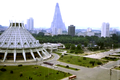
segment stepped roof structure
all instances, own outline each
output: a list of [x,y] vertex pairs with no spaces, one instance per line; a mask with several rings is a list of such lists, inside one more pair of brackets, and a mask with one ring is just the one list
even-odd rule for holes
[[52,56],[51,55],[51,54],[48,53],[39,42],[40,41],[36,40],[26,29],[25,30],[24,23],[14,22],[10,22],[10,25],[8,29],[4,32],[3,33],[2,35],[1,33],[0,40],[0,61],[1,59],[4,63],[4,61],[13,60],[15,63],[17,59],[18,60],[22,60],[26,61],[30,59],[32,59],[36,61],[36,57],[44,59],[46,59]]

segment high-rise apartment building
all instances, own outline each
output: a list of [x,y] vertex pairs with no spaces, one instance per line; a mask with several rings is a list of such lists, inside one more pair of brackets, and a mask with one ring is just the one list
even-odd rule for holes
[[29,18],[28,20],[27,18],[27,26],[28,30],[33,30],[34,28],[34,22],[33,18]]
[[69,27],[68,25],[68,35],[75,36],[75,26],[74,25],[70,25]]
[[105,23],[105,21],[102,25],[101,32],[101,37],[110,37],[109,32],[109,23]]

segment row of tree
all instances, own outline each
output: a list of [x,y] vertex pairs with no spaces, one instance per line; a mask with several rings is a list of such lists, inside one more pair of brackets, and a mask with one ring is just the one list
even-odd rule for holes
[[73,37],[69,35],[63,35],[49,36],[44,36],[44,34],[40,32],[39,34],[33,34],[34,37],[38,40],[39,40],[40,43],[45,43],[49,42],[52,43],[59,43],[68,44],[69,43],[77,45],[80,44],[86,46],[84,47],[88,47],[95,48],[95,45],[99,45],[98,46],[97,48],[102,49],[109,48],[113,48],[111,47],[116,48],[120,47],[120,35],[113,34],[112,37],[108,37],[104,38],[105,37],[90,36],[92,37],[86,36],[87,37],[79,36],[75,36]]

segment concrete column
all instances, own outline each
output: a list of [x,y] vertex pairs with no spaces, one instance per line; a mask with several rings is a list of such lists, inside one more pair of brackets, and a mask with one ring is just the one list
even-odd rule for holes
[[16,50],[14,50],[14,63],[16,60]]
[[35,57],[31,49],[30,50],[31,54],[34,60],[36,61]]
[[43,48],[44,51],[49,55],[51,55],[46,51],[47,50]]
[[46,53],[42,50],[42,53],[47,57]]
[[43,58],[42,56],[36,48],[36,50],[37,52],[40,57]]
[[4,62],[6,58],[8,53],[7,54],[7,50],[4,55],[4,57],[3,62]]
[[26,61],[26,57],[24,49],[23,50],[23,54],[22,52],[24,60],[25,61]]

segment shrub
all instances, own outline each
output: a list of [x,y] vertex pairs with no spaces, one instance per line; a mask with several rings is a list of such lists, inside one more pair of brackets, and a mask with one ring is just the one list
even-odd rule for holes
[[79,70],[77,68],[74,70]]
[[21,64],[19,65],[17,66],[20,67],[23,65]]
[[75,54],[78,54],[78,51],[76,49]]
[[67,68],[69,68],[68,64],[66,67]]
[[13,74],[13,71],[11,69],[10,73]]
[[1,71],[4,72],[7,70],[5,68],[1,68]]
[[20,77],[24,76],[22,75],[24,74],[20,74]]
[[101,65],[103,63],[101,62],[97,62],[98,65]]
[[74,50],[70,50],[70,53],[74,53]]
[[83,60],[86,60],[86,57],[83,57]]

